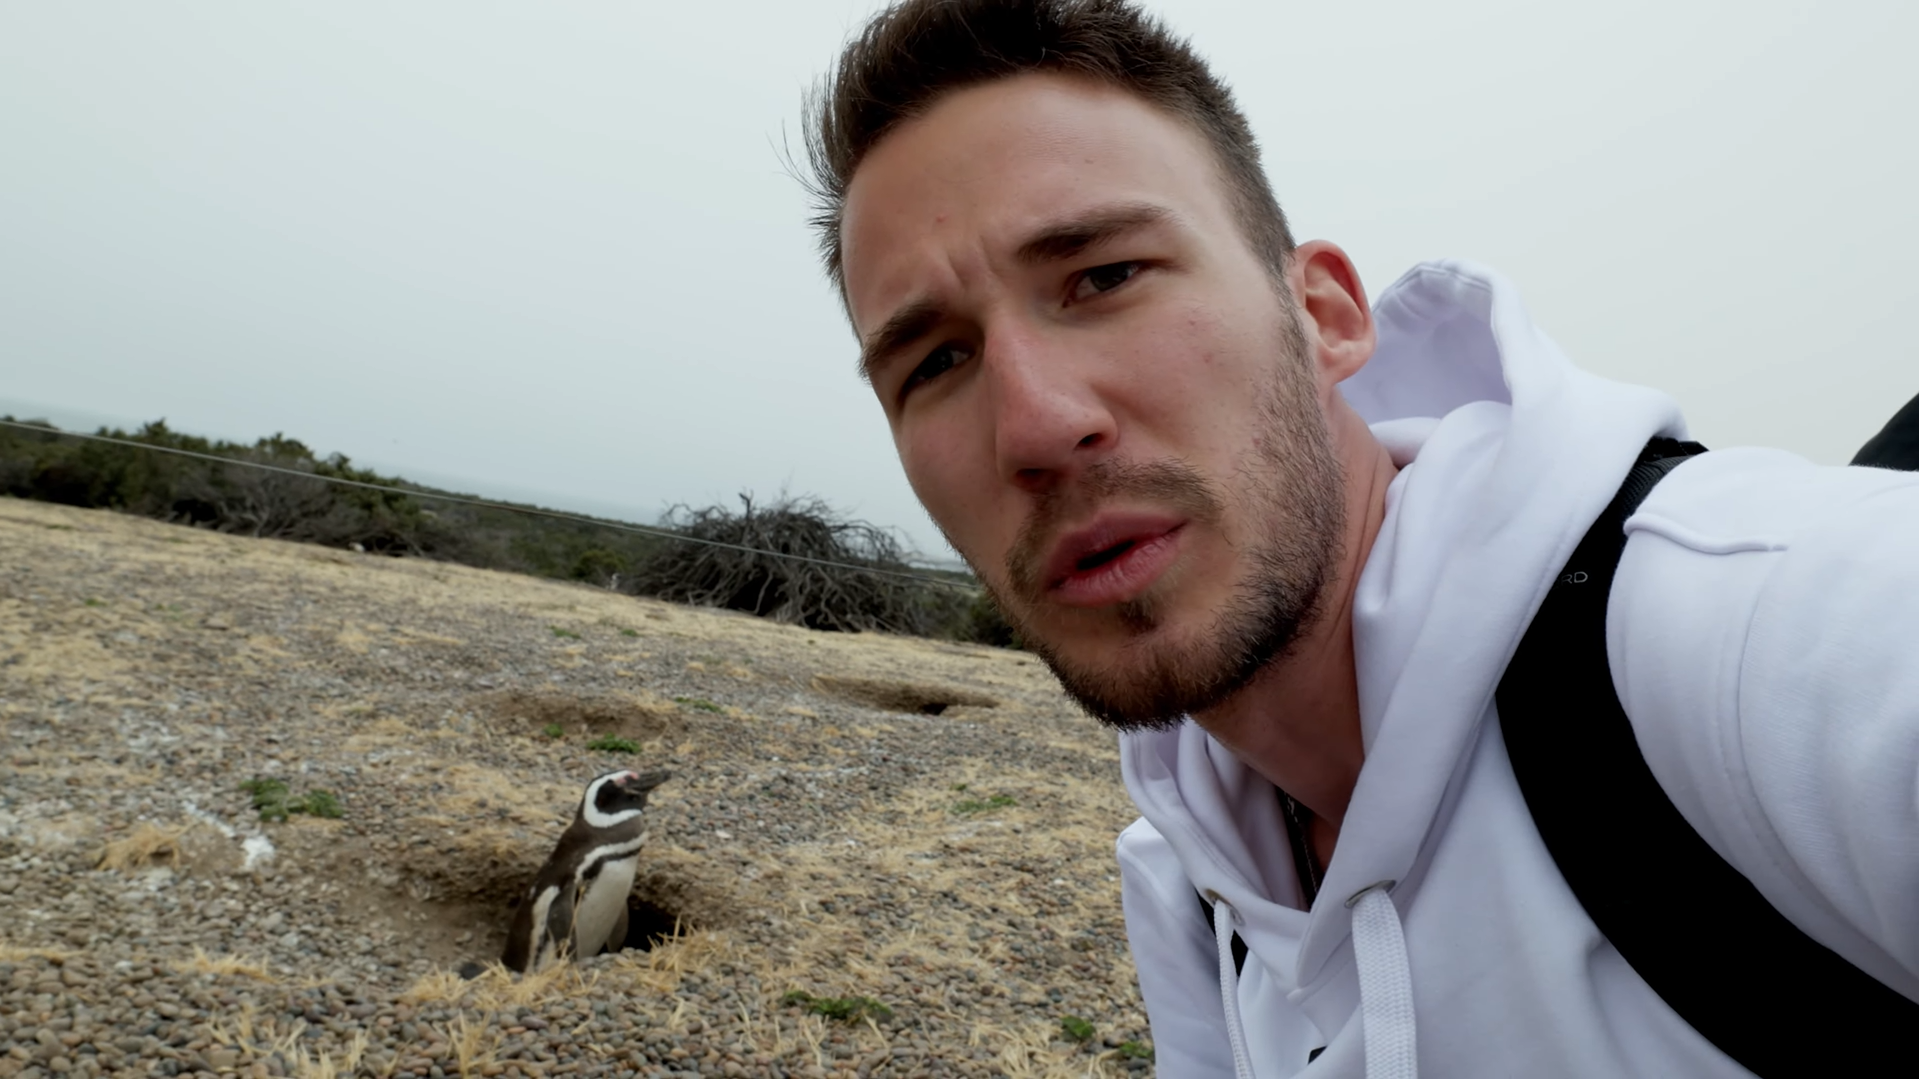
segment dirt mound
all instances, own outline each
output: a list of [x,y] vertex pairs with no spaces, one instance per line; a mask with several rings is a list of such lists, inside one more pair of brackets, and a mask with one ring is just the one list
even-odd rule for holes
[[674,737],[685,729],[676,706],[637,694],[597,693],[578,694],[545,689],[513,689],[477,695],[472,704],[475,711],[501,732],[551,738],[580,733],[589,737],[610,736],[642,742],[650,739]]

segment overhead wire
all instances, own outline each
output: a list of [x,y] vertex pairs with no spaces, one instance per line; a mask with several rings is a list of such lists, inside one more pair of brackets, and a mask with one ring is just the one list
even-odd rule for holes
[[771,550],[687,535],[670,529],[607,520],[548,509],[325,475],[283,466],[104,435],[82,433],[0,417],[0,425],[36,433],[109,444],[322,481],[337,485],[560,520],[681,542],[794,561],[966,591],[977,591],[977,585],[928,575]]

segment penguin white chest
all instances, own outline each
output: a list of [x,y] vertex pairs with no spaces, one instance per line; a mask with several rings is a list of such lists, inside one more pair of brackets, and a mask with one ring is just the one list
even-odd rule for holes
[[609,940],[615,926],[623,920],[628,896],[631,891],[638,861],[637,852],[603,862],[597,875],[588,882],[575,910],[574,924],[579,958],[595,955],[606,945],[620,943]]

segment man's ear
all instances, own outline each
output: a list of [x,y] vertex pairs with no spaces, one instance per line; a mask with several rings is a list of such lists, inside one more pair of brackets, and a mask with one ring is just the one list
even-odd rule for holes
[[1358,272],[1345,252],[1330,241],[1316,240],[1299,245],[1293,255],[1288,275],[1301,312],[1302,325],[1318,380],[1325,390],[1356,373],[1373,354],[1377,331]]

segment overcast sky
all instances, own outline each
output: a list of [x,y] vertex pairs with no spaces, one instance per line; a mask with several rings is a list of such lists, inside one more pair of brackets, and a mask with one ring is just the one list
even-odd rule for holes
[[[875,4],[853,0],[745,0],[733,3],[0,3],[0,409],[78,425],[166,417],[177,429],[246,440],[278,430],[384,470],[475,491],[651,521],[670,502],[710,503],[738,491],[816,493],[939,556],[944,548],[903,482],[879,408],[852,373],[852,340],[816,267],[803,193],[782,170],[778,146],[798,133],[800,94]],[[1909,339],[1919,242],[1919,4],[1615,0],[1579,5],[1500,0],[1287,3],[1160,0],[1152,4],[1235,85],[1297,234],[1343,243],[1374,294],[1422,257],[1469,256],[1514,278],[1540,323],[1585,367],[1672,391],[1709,445],[1775,444],[1837,464],[1919,388],[1919,352]]]

